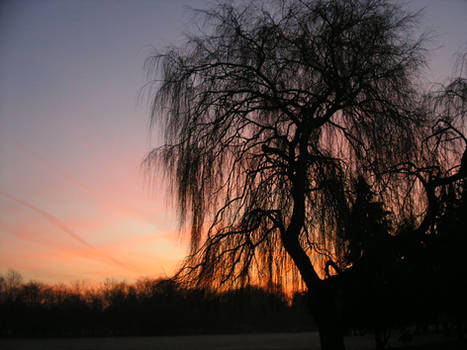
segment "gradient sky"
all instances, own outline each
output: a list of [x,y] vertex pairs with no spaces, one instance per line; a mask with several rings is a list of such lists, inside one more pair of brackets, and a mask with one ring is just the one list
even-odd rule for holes
[[[148,132],[148,103],[140,92],[146,81],[143,65],[145,58],[156,48],[162,49],[172,43],[183,43],[183,33],[192,31],[192,13],[188,7],[204,8],[212,2],[205,0],[2,0],[0,7],[0,275],[12,268],[18,271],[27,279],[36,279],[47,282],[98,281],[107,278],[132,280],[141,276],[161,276],[170,275],[184,255],[187,246],[178,234],[174,210],[166,205],[164,186],[158,183],[153,187],[148,186],[140,169],[141,159],[157,142]],[[451,73],[455,58],[453,54],[467,48],[467,0],[418,0],[406,2],[411,9],[426,7],[420,25],[421,30],[432,30],[433,38],[428,45],[435,49],[430,55],[430,68],[425,72],[429,82],[444,81]]]

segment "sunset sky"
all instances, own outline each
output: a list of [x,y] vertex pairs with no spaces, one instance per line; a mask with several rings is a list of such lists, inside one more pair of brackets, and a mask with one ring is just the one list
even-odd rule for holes
[[[144,60],[156,49],[183,42],[183,32],[193,32],[193,16],[190,8],[207,8],[212,0],[0,0],[0,275],[12,267],[26,278],[49,282],[98,281],[108,278],[133,280],[141,276],[158,277],[172,274],[186,250],[186,242],[178,235],[174,209],[168,207],[163,184],[156,179],[151,187],[140,168],[144,155],[160,141],[148,132],[148,100],[142,89],[147,80],[143,67]],[[429,63],[425,76],[428,82],[443,82],[451,75],[456,53],[467,49],[467,0],[417,0],[404,2],[412,9],[425,8],[419,29],[431,31]]]

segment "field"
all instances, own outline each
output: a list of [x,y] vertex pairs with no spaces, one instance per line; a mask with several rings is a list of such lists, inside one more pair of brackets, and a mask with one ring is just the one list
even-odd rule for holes
[[[185,336],[167,337],[113,337],[81,338],[22,338],[0,339],[0,350],[24,350],[28,349],[41,350],[59,350],[63,349],[72,350],[186,350],[277,350],[302,350],[319,349],[319,338],[317,333],[284,333],[262,334],[218,335]],[[419,350],[450,349],[460,349],[459,345],[452,341],[437,337],[425,337],[415,340],[410,346],[403,347],[395,341],[391,343],[394,348]],[[365,350],[374,349],[374,343],[372,335],[362,337],[346,337],[346,350]]]
[[267,350],[271,349],[292,350],[297,350],[319,348],[319,339],[317,333],[279,333],[275,334],[257,334],[223,335],[180,336],[168,337],[142,337],[76,338],[24,339],[6,339],[0,340],[0,348],[3,350],[24,350],[28,349],[41,350],[52,350],[59,349],[82,350],[88,349],[103,350],[181,350],[189,349],[194,350]]

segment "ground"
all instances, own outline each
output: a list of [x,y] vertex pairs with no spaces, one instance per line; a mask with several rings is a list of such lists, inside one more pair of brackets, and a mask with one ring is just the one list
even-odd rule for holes
[[[5,350],[60,350],[151,350],[265,350],[319,350],[319,335],[315,332],[309,333],[284,333],[262,334],[213,335],[165,337],[117,337],[75,338],[24,338],[0,339],[0,349]],[[466,343],[460,344],[452,339],[438,336],[414,338],[412,345],[403,345],[395,341],[391,343],[392,349],[417,350],[433,350],[437,349],[448,350],[467,349]],[[374,350],[374,341],[372,336],[363,336],[346,338],[346,344],[347,350]]]

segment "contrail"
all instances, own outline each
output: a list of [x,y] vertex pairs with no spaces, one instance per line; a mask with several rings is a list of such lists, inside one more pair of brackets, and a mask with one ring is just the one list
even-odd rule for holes
[[65,224],[56,217],[49,213],[37,207],[30,203],[4,192],[0,192],[0,194],[24,206],[29,208],[38,213],[48,220],[50,222],[59,227],[59,228],[84,245],[90,248],[95,249],[93,246],[82,238]]
[[[98,249],[86,241],[59,219],[50,213],[45,211],[26,201],[16,197],[10,194],[0,191],[0,195],[1,195],[26,207],[40,214],[47,220],[58,227],[64,232],[85,246],[94,250],[98,251]],[[107,255],[100,252],[100,254],[105,256],[108,259],[119,266],[132,271],[129,267],[110,256]]]

